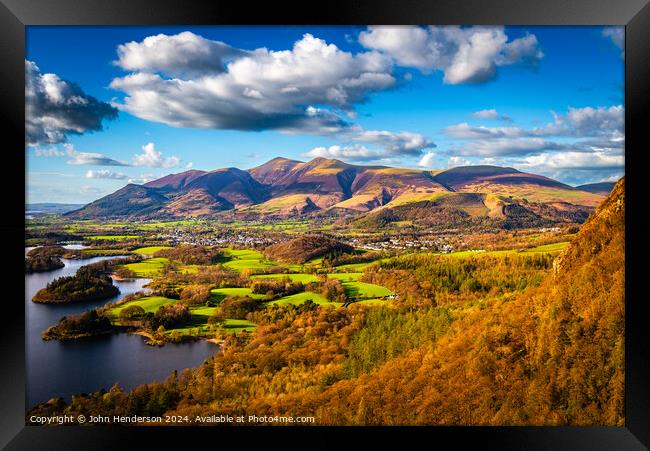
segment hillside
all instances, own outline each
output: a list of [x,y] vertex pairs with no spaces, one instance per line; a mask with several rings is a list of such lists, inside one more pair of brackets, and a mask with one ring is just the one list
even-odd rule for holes
[[72,217],[89,219],[105,217],[161,217],[178,218],[196,216],[210,216],[223,212],[279,217],[330,213],[347,216],[369,216],[370,225],[375,217],[399,220],[419,220],[431,213],[435,216],[472,219],[488,217],[494,220],[514,222],[518,224],[549,224],[557,222],[581,222],[605,196],[578,189],[542,176],[494,166],[468,166],[439,171],[354,165],[333,159],[318,158],[305,162],[283,158],[274,158],[268,162],[245,171],[235,168],[225,168],[208,172],[195,170],[169,175],[142,185],[130,185],[68,214]]
[[318,235],[305,235],[285,242],[275,244],[266,248],[263,252],[267,258],[277,260],[288,263],[296,263],[301,264],[313,259],[328,256],[333,256],[353,252],[354,248],[346,244],[340,242],[334,239]]
[[454,323],[449,332],[433,347],[423,346],[356,379],[338,383],[317,398],[318,413],[335,422],[358,421],[367,424],[405,422],[409,424],[580,425],[593,424],[622,426],[624,422],[624,256],[624,181],[620,180],[607,199],[581,229],[570,245],[556,261],[555,270],[539,287],[530,289],[513,299],[494,302]]
[[595,183],[582,185],[575,187],[578,189],[589,192],[604,195],[608,195],[613,189],[616,184],[615,182],[601,182],[599,183]]

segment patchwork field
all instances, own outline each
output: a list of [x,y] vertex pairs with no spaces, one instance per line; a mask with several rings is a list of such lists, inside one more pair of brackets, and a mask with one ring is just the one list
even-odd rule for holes
[[379,298],[389,296],[394,293],[385,287],[369,283],[355,281],[353,282],[343,282],[343,287],[345,288],[347,296],[352,299],[364,299]]
[[136,276],[142,278],[150,278],[155,276],[161,273],[164,267],[169,261],[167,258],[152,258],[141,261],[143,262],[132,263],[124,265],[123,266],[135,272]]
[[343,304],[336,302],[331,302],[321,295],[317,293],[309,292],[304,292],[293,295],[284,297],[280,299],[270,302],[266,305],[298,305],[302,304],[308,300],[310,300],[319,305],[326,306],[340,306]]
[[170,248],[170,246],[152,246],[148,247],[144,247],[133,250],[132,252],[136,254],[143,255],[152,255],[161,250]]
[[247,296],[256,299],[260,300],[266,297],[264,294],[253,294],[250,288],[242,287],[244,288],[224,288],[212,289],[211,293],[213,297],[213,300],[218,302],[229,296]]
[[144,297],[121,305],[110,310],[110,315],[115,318],[117,318],[122,310],[127,307],[135,305],[142,307],[146,312],[150,312],[154,313],[162,306],[178,302],[178,300],[157,296],[152,296],[148,297]]

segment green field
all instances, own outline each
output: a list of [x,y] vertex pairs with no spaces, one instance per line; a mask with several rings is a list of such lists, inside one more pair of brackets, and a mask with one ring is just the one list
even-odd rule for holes
[[241,271],[245,269],[250,269],[254,271],[263,271],[275,266],[282,266],[288,268],[293,271],[300,271],[300,265],[284,264],[272,261],[265,260],[265,257],[260,252],[249,249],[236,249],[226,248],[225,251],[227,256],[231,257],[233,259],[223,264],[224,266],[235,271]]
[[329,273],[328,276],[330,278],[334,278],[340,280],[341,282],[358,281],[362,274],[361,272],[352,272],[348,273]]
[[566,248],[571,242],[560,242],[544,245],[539,246],[521,251],[527,253],[537,253],[554,252],[558,252]]
[[147,312],[154,312],[158,310],[161,306],[171,304],[178,302],[178,300],[157,296],[148,296],[121,305],[110,310],[110,315],[114,317],[118,317],[120,312],[125,308],[133,305],[137,305],[143,308]]
[[[217,311],[217,307],[199,307],[190,309],[191,316],[189,322],[182,324],[182,327],[173,328],[166,331],[165,334],[168,335],[175,331],[179,332],[183,335],[192,335],[203,336],[216,331],[217,327],[208,324],[208,319]],[[255,329],[255,324],[246,320],[232,319],[228,319],[222,324],[221,331],[229,333],[237,333],[243,330],[251,331]]]
[[306,300],[310,299],[316,304],[325,306],[329,305],[334,306],[340,306],[343,304],[336,302],[330,302],[324,297],[317,293],[309,292],[302,292],[297,294],[289,296],[284,297],[268,303],[267,305],[298,305],[303,304]]
[[348,297],[354,299],[364,299],[385,297],[393,294],[390,290],[382,286],[363,282],[356,281],[354,282],[343,282],[343,286],[345,289]]
[[257,300],[265,299],[267,295],[261,294],[253,294],[250,288],[219,288],[217,289],[212,289],[211,292],[215,301],[220,301],[229,296],[248,296],[254,299],[259,299]]
[[164,267],[168,262],[168,258],[150,258],[137,263],[132,263],[124,265],[123,266],[135,272],[137,277],[146,278],[152,277],[161,273]]
[[136,254],[145,255],[152,255],[161,250],[171,248],[168,246],[152,246],[148,247],[144,247],[133,250],[132,252]]

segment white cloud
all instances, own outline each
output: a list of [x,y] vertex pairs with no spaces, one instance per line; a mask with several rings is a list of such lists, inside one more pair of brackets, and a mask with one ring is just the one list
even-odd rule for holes
[[317,147],[310,150],[304,155],[314,158],[318,157],[340,159],[354,161],[376,161],[391,157],[387,152],[378,150],[371,150],[362,145],[343,146],[335,145],[327,147]]
[[594,107],[576,108],[569,108],[567,115],[565,120],[574,131],[577,136],[593,136],[617,132],[622,134],[624,129],[624,107],[620,105],[618,106],[604,107],[592,108]]
[[137,184],[144,184],[156,179],[160,177],[153,174],[140,174],[142,175],[132,178],[128,178],[128,183]]
[[506,115],[500,115],[496,109],[485,109],[471,113],[473,117],[478,119],[501,120],[505,122],[512,122],[512,118]]
[[425,168],[430,168],[433,166],[435,155],[433,152],[426,152],[428,153],[424,154],[418,163],[418,166]]
[[498,127],[472,126],[467,123],[462,123],[458,124],[452,125],[444,129],[445,133],[455,138],[462,139],[474,139],[497,138],[513,138],[518,137],[531,136],[531,133],[519,127]]
[[209,40],[187,31],[172,36],[161,34],[147,37],[141,42],[134,41],[117,46],[118,60],[114,63],[123,69],[131,71],[160,72],[173,77],[194,76],[200,76],[209,73],[219,73],[224,71],[226,62],[249,53],[242,50],[234,48],[222,42]]
[[535,65],[543,56],[535,36],[530,34],[509,42],[503,27],[486,27],[432,26],[425,28],[414,26],[374,26],[359,35],[359,42],[367,48],[380,51],[389,56],[401,66],[414,67],[425,73],[437,70],[444,71],[444,81],[451,84],[468,83],[480,83],[490,80],[496,75],[497,67],[519,63]]
[[46,148],[45,149],[39,148],[35,149],[34,152],[36,156],[45,157],[57,157],[66,155],[67,154],[63,151],[53,146],[52,147]]
[[625,28],[622,26],[613,26],[609,27],[604,27],[602,34],[605,37],[609,38],[614,44],[617,47],[621,50],[621,57],[625,56],[624,55],[625,33]]
[[52,73],[41,73],[37,65],[33,62],[25,60],[25,146],[34,146],[48,144],[58,144],[66,141],[68,135],[102,130],[102,120],[107,119],[114,119],[117,115],[117,110],[108,104],[88,95],[76,84],[62,79]]
[[467,166],[472,164],[470,161],[464,158],[457,156],[453,156],[449,158],[448,163],[448,168],[450,168],[462,166]]
[[[544,126],[530,129],[519,127],[498,127],[474,126],[464,123],[448,126],[443,131],[451,137],[467,141],[455,149],[462,155],[493,156],[534,154],[552,150],[562,150],[580,152],[598,151],[621,152],[624,145],[624,108],[620,106],[575,108],[569,107],[565,115],[554,114],[554,121]],[[496,110],[482,110],[480,116],[493,117],[497,114]],[[547,140],[548,137],[564,138],[562,142]],[[570,142],[565,140],[571,138]]]
[[530,156],[523,159],[518,163],[518,167],[544,171],[565,169],[582,170],[607,169],[619,169],[624,166],[624,155],[612,155],[602,151],[588,152],[570,152],[552,153],[548,153]]
[[193,162],[188,162],[185,167],[187,168],[185,169],[191,169],[193,166]]
[[108,170],[88,170],[85,175],[86,178],[103,179],[110,179],[121,180],[129,178],[124,174],[119,172],[115,172]]
[[[351,111],[356,103],[365,101],[371,93],[392,87],[395,83],[390,59],[374,51],[351,54],[306,33],[290,50],[273,51],[261,48],[237,57],[218,73],[213,70],[198,71],[193,60],[172,59],[165,67],[163,76],[142,70],[113,80],[110,86],[127,94],[124,100],[118,107],[143,119],[178,127],[253,130],[273,129],[287,131],[305,131],[315,133],[335,133],[348,128],[348,124],[336,110]],[[166,39],[165,44],[166,52],[183,51],[178,40]],[[170,73],[185,73],[189,71],[193,73],[193,78],[183,79],[164,77]],[[143,63],[136,67],[150,68],[154,63]],[[156,67],[163,65],[157,62]]]
[[486,109],[478,111],[471,113],[473,117],[481,119],[496,119],[500,116],[499,115],[496,109]]
[[143,166],[157,168],[173,168],[179,165],[181,160],[178,157],[174,156],[164,158],[161,153],[155,149],[154,143],[149,143],[142,146],[143,153],[135,155],[133,158],[133,166]]
[[409,132],[397,132],[370,130],[365,130],[351,136],[350,140],[375,144],[381,146],[386,152],[396,156],[404,155],[419,156],[424,149],[431,148],[436,146],[432,141],[419,133]]
[[110,158],[100,153],[83,152],[79,152],[75,150],[73,145],[67,143],[63,145],[66,153],[71,159],[66,162],[67,164],[76,165],[85,165],[108,166],[129,166],[129,164]]
[[502,139],[485,139],[472,141],[462,145],[454,150],[461,155],[468,156],[479,156],[486,157],[507,156],[535,154],[552,150],[563,150],[576,149],[577,145],[566,143],[561,143],[547,140],[540,138],[504,138]]

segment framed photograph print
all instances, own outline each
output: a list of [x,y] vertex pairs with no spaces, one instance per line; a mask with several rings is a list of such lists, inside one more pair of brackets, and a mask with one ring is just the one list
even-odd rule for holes
[[6,252],[2,382],[2,446],[8,449],[117,449],[134,438],[165,446],[178,436],[202,446],[232,438],[249,447],[260,436],[263,445],[299,433],[323,444],[351,433],[379,440],[388,435],[417,436],[434,444],[443,439],[481,449],[645,450],[650,443],[649,339],[645,298],[644,179],[649,96],[650,8],[645,1],[339,1],[323,4],[145,1],[1,0],[2,108],[7,131],[3,233]]

